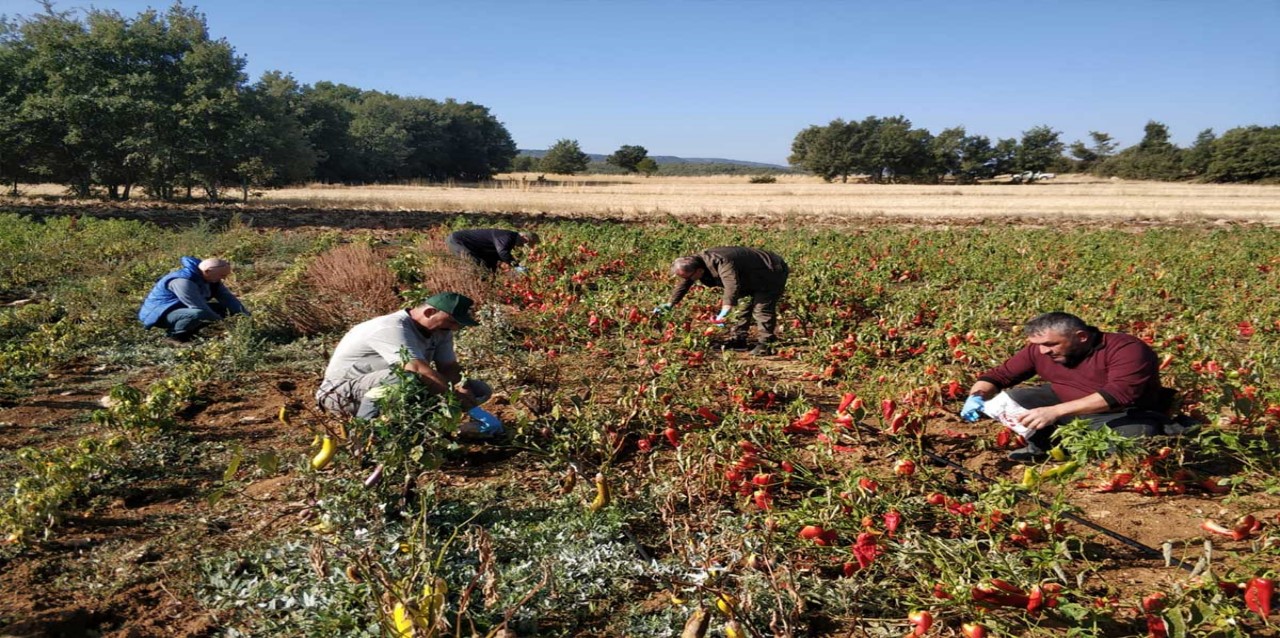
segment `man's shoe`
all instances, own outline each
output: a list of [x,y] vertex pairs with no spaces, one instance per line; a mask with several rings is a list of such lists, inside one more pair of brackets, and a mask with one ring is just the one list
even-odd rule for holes
[[724,350],[745,351],[749,348],[745,338],[732,338],[722,343],[721,348]]
[[750,350],[750,355],[761,356],[768,356],[773,354],[773,348],[771,344],[765,343],[760,343]]
[[1038,451],[1027,446],[1013,451],[1009,453],[1007,458],[1012,461],[1025,464],[1038,463],[1048,460],[1051,456],[1046,452]]

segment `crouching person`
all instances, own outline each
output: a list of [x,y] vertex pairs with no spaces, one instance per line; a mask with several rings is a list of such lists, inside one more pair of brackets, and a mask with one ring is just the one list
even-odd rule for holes
[[478,407],[490,398],[492,391],[487,383],[477,380],[462,381],[462,369],[454,349],[454,331],[478,324],[471,315],[472,299],[457,293],[445,292],[434,295],[417,307],[380,316],[357,325],[347,332],[335,348],[316,396],[317,404],[325,411],[336,415],[369,419],[379,416],[377,400],[388,387],[399,381],[391,368],[401,363],[401,350],[407,351],[409,360],[403,366],[404,372],[416,375],[431,393],[441,395],[452,393],[475,420],[464,424],[459,434],[486,437],[503,435],[502,425],[495,417]]
[[250,314],[222,281],[232,273],[231,264],[226,260],[214,258],[198,260],[193,257],[181,257],[182,267],[163,276],[156,282],[143,302],[137,317],[146,328],[158,327],[166,330],[167,336],[173,342],[188,342],[204,327],[234,314]]
[[[1027,345],[1005,362],[981,375],[969,390],[969,397],[959,415],[967,421],[977,421],[986,401],[1002,390],[1027,411],[1011,417],[1021,426],[1030,430],[1026,446],[1009,454],[1011,460],[1024,463],[1044,461],[1052,445],[1051,435],[1059,426],[1076,419],[1086,420],[1092,428],[1108,427],[1124,436],[1137,437],[1171,433],[1173,424],[1164,413],[1169,407],[1173,393],[1161,386],[1158,369],[1159,359],[1153,350],[1139,338],[1122,333],[1102,332],[1072,314],[1053,312],[1034,317],[1024,327]],[[1043,384],[1025,387],[1019,384],[1038,376]]]

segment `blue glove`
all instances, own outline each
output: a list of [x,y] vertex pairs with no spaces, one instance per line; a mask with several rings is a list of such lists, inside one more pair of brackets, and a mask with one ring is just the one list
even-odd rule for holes
[[666,314],[665,313],[671,310],[672,306],[670,303],[663,303],[656,307],[652,310],[651,314],[656,315]]
[[518,274],[523,274],[527,273],[527,268],[523,266],[519,265],[514,267],[515,272],[520,273]]
[[479,432],[486,435],[502,435],[505,431],[502,422],[496,416],[477,406],[469,410],[468,413],[474,420],[480,424]]
[[731,311],[727,309],[722,309],[713,321],[718,324],[723,324]]
[[985,405],[983,398],[978,395],[970,395],[964,404],[959,414],[962,419],[969,422],[974,422],[978,420],[980,415],[980,411]]

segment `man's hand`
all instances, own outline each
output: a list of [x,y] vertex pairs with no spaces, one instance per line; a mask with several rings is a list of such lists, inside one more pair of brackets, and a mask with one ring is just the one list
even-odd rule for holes
[[656,315],[661,315],[666,313],[672,309],[672,304],[668,303],[663,303],[655,307],[651,312],[651,314]]
[[1061,416],[1058,411],[1058,406],[1048,406],[1031,409],[1012,418],[1019,424],[1028,429],[1033,431],[1041,429],[1050,425],[1057,421]]
[[980,412],[985,405],[984,399],[978,395],[970,395],[964,404],[959,414],[962,419],[969,422],[976,422],[980,416]]
[[725,305],[721,310],[717,316],[711,321],[714,323],[723,326],[723,325],[731,310],[731,307]]
[[480,432],[489,435],[498,435],[504,432],[503,422],[494,415],[479,407],[474,407],[467,412],[474,419],[481,424]]
[[455,393],[459,399],[461,406],[465,409],[470,409],[479,405],[473,393],[470,388],[464,384],[459,383],[454,386]]
[[527,273],[527,268],[521,265],[518,265],[513,268],[515,272],[523,275]]

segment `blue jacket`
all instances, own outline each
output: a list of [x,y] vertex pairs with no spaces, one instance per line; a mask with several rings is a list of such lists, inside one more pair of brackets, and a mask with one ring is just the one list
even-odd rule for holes
[[[187,279],[199,286],[205,300],[215,293],[198,268],[200,260],[187,256],[181,258],[182,268],[169,273],[159,279],[143,302],[137,317],[147,329],[155,326],[165,314],[176,306],[183,305],[176,294],[171,291],[168,286],[170,282],[176,279]],[[220,281],[216,286],[222,286]]]

